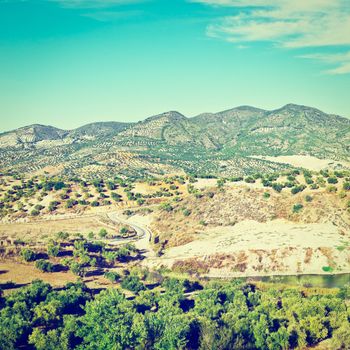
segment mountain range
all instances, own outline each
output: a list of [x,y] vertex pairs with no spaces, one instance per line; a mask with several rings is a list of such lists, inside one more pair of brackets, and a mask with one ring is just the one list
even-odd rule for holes
[[176,111],[165,112],[136,123],[104,122],[91,123],[73,130],[63,130],[55,127],[35,124],[0,134],[0,169],[29,173],[46,172],[73,176],[79,174],[87,177],[108,176],[119,174],[138,176],[183,172],[204,175],[219,175],[232,176],[279,169],[287,166],[280,163],[257,158],[261,156],[308,155],[323,159],[331,159],[335,161],[349,161],[350,147],[350,119],[326,113],[314,108],[292,104],[288,104],[280,109],[269,111],[248,106],[242,106],[217,113],[205,113],[189,118]]

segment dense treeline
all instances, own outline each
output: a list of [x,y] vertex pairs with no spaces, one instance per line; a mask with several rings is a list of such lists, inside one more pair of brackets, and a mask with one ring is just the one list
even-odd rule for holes
[[350,310],[348,304],[350,288],[343,288],[339,293],[306,295],[297,289],[276,290],[278,289],[259,290],[254,285],[235,282],[220,283],[214,282],[207,284],[204,289],[197,283],[166,278],[163,282],[162,289],[156,290],[140,289],[134,297],[128,298],[118,289],[110,288],[95,295],[81,283],[71,284],[60,290],[54,290],[48,285],[38,280],[1,299],[0,328],[0,348],[8,350],[32,346],[38,350],[63,349],[102,349],[244,349],[301,349],[318,343],[325,339],[330,339],[332,349],[350,349]]

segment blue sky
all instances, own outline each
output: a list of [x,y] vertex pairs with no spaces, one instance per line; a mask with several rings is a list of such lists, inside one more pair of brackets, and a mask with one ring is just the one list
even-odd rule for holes
[[346,0],[258,0],[254,1],[234,0],[133,0],[0,0],[0,100],[1,132],[33,123],[47,124],[69,129],[94,121],[136,121],[167,110],[177,110],[190,117],[203,112],[214,112],[245,104],[273,110],[289,102],[313,106],[328,112],[350,117],[349,91],[350,87],[350,2]]

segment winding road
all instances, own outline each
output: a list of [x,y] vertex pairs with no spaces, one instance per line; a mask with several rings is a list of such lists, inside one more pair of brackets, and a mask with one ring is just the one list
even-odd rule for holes
[[140,222],[141,220],[137,220],[137,216],[133,216],[127,219],[124,219],[119,216],[117,212],[111,212],[107,214],[108,218],[113,222],[117,224],[124,224],[129,226],[133,228],[136,232],[136,237],[124,238],[115,238],[108,243],[113,244],[118,244],[121,242],[133,241],[138,249],[144,251],[145,256],[150,257],[155,256],[150,243],[151,242],[152,234],[151,230],[144,223]]

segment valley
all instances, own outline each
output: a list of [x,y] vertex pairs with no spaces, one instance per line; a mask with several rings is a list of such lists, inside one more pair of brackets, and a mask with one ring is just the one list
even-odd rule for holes
[[[183,275],[227,279],[236,277],[313,274],[339,274],[350,273],[350,180],[348,171],[314,171],[294,169],[268,175],[256,174],[240,178],[203,179],[179,175],[142,180],[120,179],[98,179],[91,181],[40,176],[28,178],[14,174],[1,176],[2,203],[0,228],[1,256],[7,267],[13,262],[15,270],[23,262],[17,254],[27,246],[39,253],[60,233],[67,233],[70,238],[65,244],[71,245],[77,240],[106,245],[116,250],[128,242],[133,243],[142,259],[131,260],[128,268],[138,267],[153,271],[165,268]],[[84,274],[90,275],[96,268],[83,264]],[[4,282],[10,276],[14,276],[10,269],[0,277]],[[99,277],[94,279],[94,285],[107,282]],[[107,272],[108,264],[96,270]]]
[[[349,120],[304,106],[288,105],[273,112],[246,106],[214,114],[206,113],[189,119],[177,112],[167,112],[136,123],[94,123],[69,131],[41,125],[33,125],[0,135],[0,324],[12,323],[0,329],[0,338],[12,349],[32,344],[43,350],[52,343],[52,349],[94,348],[100,348],[106,333],[120,349],[312,349],[326,350],[341,349],[347,344],[350,271],[350,197]],[[127,339],[114,340],[116,332],[108,333],[113,322],[133,335]],[[157,322],[163,322],[159,335],[154,335]],[[265,329],[266,339],[259,343],[261,329]],[[175,322],[177,329],[167,329],[167,325]],[[98,340],[96,344],[90,338],[91,333]],[[166,334],[176,335],[170,341]]]

